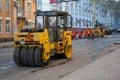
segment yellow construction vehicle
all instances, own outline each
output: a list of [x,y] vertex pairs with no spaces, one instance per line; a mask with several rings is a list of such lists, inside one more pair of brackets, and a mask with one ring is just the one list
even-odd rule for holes
[[14,34],[14,51],[13,55],[14,61],[18,66],[40,66],[42,67],[47,65],[49,61],[51,56],[56,55],[56,54],[62,57],[64,56],[65,58],[70,59],[72,55],[72,42],[71,38],[72,32],[71,34],[72,22],[71,14],[70,16],[67,12],[59,11],[36,11],[34,15],[35,15],[36,19],[35,21],[36,25],[36,27],[31,29],[24,29],[19,32]]
[[104,37],[105,33],[105,29],[99,26],[98,27],[94,27],[94,36],[96,37],[100,37],[98,38],[103,37]]

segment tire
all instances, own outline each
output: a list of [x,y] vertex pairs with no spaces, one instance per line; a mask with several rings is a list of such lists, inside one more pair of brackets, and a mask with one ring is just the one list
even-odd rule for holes
[[72,55],[72,45],[67,45],[64,50],[66,52],[64,54],[65,58],[70,59]]
[[45,62],[44,62],[42,57],[43,55],[43,49],[41,48],[36,48],[35,51],[35,57],[34,55],[35,59],[34,57],[35,61],[35,64],[39,67],[43,67],[47,65],[49,60],[48,60]]
[[14,49],[13,58],[16,65],[21,66],[22,66],[22,64],[20,60],[20,55],[21,47],[18,47]]
[[35,63],[34,56],[35,48],[28,48],[27,55],[27,57],[28,65],[33,67],[36,66]]
[[23,66],[28,66],[27,57],[27,48],[23,48],[25,47],[21,48],[20,57],[21,62]]

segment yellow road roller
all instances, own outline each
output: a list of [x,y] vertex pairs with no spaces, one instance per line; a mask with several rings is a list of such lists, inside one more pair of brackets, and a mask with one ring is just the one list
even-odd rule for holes
[[104,37],[105,33],[105,29],[99,26],[94,28],[95,32],[94,31],[94,36],[99,38]]
[[14,49],[13,58],[15,63],[19,66],[30,66],[43,67],[47,65],[50,60],[50,57],[55,55],[59,55],[60,57],[64,57],[63,56],[68,59],[70,59],[72,55],[72,42],[71,38],[72,32],[71,33],[72,23],[72,18],[70,14],[67,13],[69,12],[59,11],[37,11],[34,13],[35,17],[35,28],[27,29],[29,28],[27,28],[20,30],[20,32],[14,34]]

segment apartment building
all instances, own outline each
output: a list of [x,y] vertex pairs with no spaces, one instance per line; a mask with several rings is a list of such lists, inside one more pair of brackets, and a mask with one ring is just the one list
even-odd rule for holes
[[35,19],[34,14],[32,13],[34,13],[36,9],[36,5],[34,4],[36,4],[35,0],[0,0],[0,42],[9,41],[13,40],[14,31],[15,32],[17,32],[17,19],[19,19],[21,17],[25,17],[25,18],[28,22],[28,27],[30,28],[34,27]]
[[94,20],[98,23],[101,24],[103,24],[107,26],[110,26],[111,18],[110,13],[109,15],[109,11],[107,14],[105,19],[105,14],[104,13],[101,9],[101,6],[96,6],[95,12],[93,6],[93,4],[89,2],[91,1],[89,0],[80,0],[82,1],[79,1],[75,2],[77,1],[70,2],[68,3],[68,7],[70,7],[68,10],[69,13],[72,14],[73,18],[73,26],[77,28],[87,28],[86,24],[87,25],[88,24],[90,28],[92,28],[94,23],[95,23]]
[[14,16],[15,18],[14,13],[14,3],[10,0],[0,0],[0,41],[7,41],[12,39],[13,35],[13,26],[14,24],[13,25],[14,21]]
[[[106,13],[106,17],[105,19],[105,15],[102,9],[101,10],[101,6],[96,6],[95,12],[93,6],[93,4],[89,1],[91,0],[80,0],[76,1],[65,2],[54,4],[56,3],[50,5],[53,6],[54,9],[58,10],[67,11],[72,15],[73,19],[73,27],[76,28],[87,28],[86,24],[88,24],[90,28],[92,28],[94,23],[95,23],[94,21],[98,22],[99,24],[103,24],[107,26],[111,26],[111,20],[112,20],[113,23],[113,18],[111,19],[111,17],[108,11],[107,15]],[[54,6],[57,6],[55,9]]]
[[24,10],[23,12],[24,12],[26,19],[28,23],[27,27],[29,28],[33,28],[35,23],[35,18],[34,13],[36,10],[36,0],[23,0],[25,1],[24,4],[26,5],[23,6]]

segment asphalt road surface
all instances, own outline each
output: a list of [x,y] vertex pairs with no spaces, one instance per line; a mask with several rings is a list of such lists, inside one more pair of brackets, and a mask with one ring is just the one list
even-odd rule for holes
[[20,67],[15,64],[12,57],[13,53],[13,47],[5,48],[0,48],[0,80],[58,80],[74,71],[79,68],[83,67],[88,64],[105,55],[109,54],[115,50],[120,46],[116,44],[113,44],[113,42],[120,41],[120,34],[114,34],[112,38],[107,37],[105,38],[96,38],[93,40],[89,39],[73,40],[73,54],[71,59],[70,60],[64,59],[51,59],[48,66],[42,68],[40,67]]

